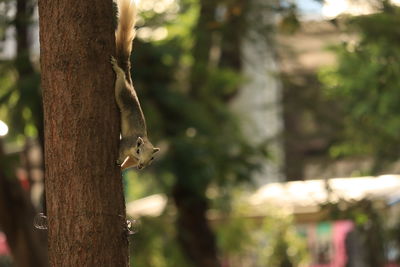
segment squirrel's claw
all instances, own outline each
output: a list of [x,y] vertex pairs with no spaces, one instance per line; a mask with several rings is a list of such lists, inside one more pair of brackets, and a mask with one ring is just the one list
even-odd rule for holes
[[111,56],[110,59],[110,63],[114,65],[115,64],[117,64],[117,61],[114,56]]

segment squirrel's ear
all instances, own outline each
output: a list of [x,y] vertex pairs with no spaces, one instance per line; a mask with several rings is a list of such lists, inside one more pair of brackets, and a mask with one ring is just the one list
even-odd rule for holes
[[159,151],[161,150],[158,148],[153,148],[153,154],[158,152]]
[[137,147],[140,147],[144,142],[142,138],[140,137],[138,137],[137,140]]

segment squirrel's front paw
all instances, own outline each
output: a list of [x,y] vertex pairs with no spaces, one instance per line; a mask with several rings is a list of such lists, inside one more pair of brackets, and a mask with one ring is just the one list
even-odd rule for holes
[[111,63],[114,70],[116,70],[118,68],[118,64],[117,61],[114,56],[111,56],[110,60],[110,64]]

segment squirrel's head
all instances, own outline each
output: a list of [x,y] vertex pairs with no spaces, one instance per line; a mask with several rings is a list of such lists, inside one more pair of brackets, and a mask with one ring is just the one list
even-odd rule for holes
[[132,153],[138,161],[137,167],[138,169],[142,169],[150,165],[154,159],[154,154],[158,152],[160,149],[153,146],[150,141],[145,138],[138,137],[136,143],[136,144],[132,150]]

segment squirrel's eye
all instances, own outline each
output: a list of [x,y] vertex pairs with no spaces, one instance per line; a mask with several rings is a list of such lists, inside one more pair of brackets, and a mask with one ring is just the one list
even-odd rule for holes
[[138,148],[136,152],[138,155],[140,152],[140,150]]
[[151,157],[151,161],[154,160],[154,157]]

